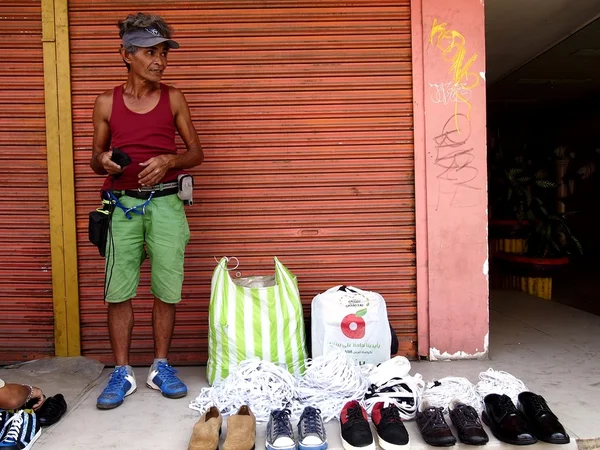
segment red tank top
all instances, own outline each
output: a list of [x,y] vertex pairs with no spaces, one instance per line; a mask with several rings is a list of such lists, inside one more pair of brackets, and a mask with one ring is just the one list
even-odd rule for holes
[[[102,189],[114,189],[118,190],[139,188],[138,175],[146,167],[138,165],[153,157],[163,154],[176,154],[175,134],[176,130],[174,119],[170,104],[169,87],[160,83],[161,92],[158,104],[149,112],[142,114],[131,111],[126,107],[123,97],[123,85],[114,88],[112,110],[109,124],[111,135],[111,148],[119,148],[130,156],[132,161],[123,171],[119,177],[107,176]],[[170,182],[176,180],[182,170],[170,169],[161,182]]]

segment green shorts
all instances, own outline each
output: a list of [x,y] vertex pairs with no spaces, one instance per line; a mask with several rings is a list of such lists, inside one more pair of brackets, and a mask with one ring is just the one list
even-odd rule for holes
[[[145,214],[141,215],[131,212],[131,220],[126,217],[122,209],[116,207],[113,213],[112,227],[108,235],[105,266],[107,289],[106,302],[119,303],[135,297],[140,277],[140,266],[148,254],[151,264],[151,290],[154,296],[165,303],[177,303],[181,301],[182,286],[184,277],[184,252],[190,237],[190,232],[182,201],[175,194],[151,199],[146,208]],[[142,204],[144,200],[122,195],[118,200],[127,208]],[[111,234],[114,239],[114,251],[111,239]]]

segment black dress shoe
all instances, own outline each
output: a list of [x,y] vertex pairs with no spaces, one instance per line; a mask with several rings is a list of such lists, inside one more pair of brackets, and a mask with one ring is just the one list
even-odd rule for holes
[[451,446],[456,443],[456,439],[444,418],[443,408],[429,407],[422,411],[418,411],[416,415],[416,422],[426,443],[433,446]]
[[67,409],[67,404],[62,394],[58,394],[52,397],[48,397],[40,409],[36,413],[39,422],[42,427],[46,427],[54,424],[59,421],[66,411]]
[[524,415],[537,438],[548,443],[559,444],[565,444],[570,442],[569,436],[555,414],[551,411],[543,397],[530,392],[521,392],[518,397],[518,410]]
[[526,445],[535,444],[537,441],[527,422],[524,418],[518,411],[509,397],[505,395],[493,394],[489,394],[484,399],[485,410],[482,414],[482,418],[485,424],[489,426],[492,432],[497,439],[504,442],[515,445]]
[[477,411],[471,406],[458,402],[453,402],[450,406],[450,410],[449,414],[453,424],[457,429],[459,438],[463,443],[473,445],[484,445],[490,440],[479,419]]

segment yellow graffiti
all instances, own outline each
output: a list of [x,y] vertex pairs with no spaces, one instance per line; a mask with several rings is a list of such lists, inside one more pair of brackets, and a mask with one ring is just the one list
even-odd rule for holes
[[[479,84],[479,77],[477,73],[470,70],[479,55],[475,53],[466,61],[467,50],[466,39],[462,34],[455,30],[447,30],[447,23],[443,23],[434,18],[434,20],[429,38],[429,43],[435,46],[442,51],[442,59],[450,64],[449,72],[452,76],[453,81],[457,86],[461,86],[463,92],[469,91],[474,88]],[[468,95],[458,92],[456,95],[456,107],[455,116],[458,117],[458,109],[459,102],[466,104],[468,108],[467,117],[470,121],[470,114],[472,107]]]

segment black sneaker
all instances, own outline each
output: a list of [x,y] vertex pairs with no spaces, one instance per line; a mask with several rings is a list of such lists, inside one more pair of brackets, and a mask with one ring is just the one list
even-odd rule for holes
[[309,406],[307,406],[304,410],[298,422],[298,450],[324,450],[328,447],[326,436],[326,434],[320,410]]
[[416,419],[417,424],[426,443],[433,446],[451,446],[456,443],[456,439],[453,435],[451,430],[445,420],[442,407],[427,407],[426,404],[421,406],[426,408],[422,411],[417,412]]
[[401,419],[398,407],[394,404],[385,407],[383,402],[379,402],[374,405],[371,416],[376,428],[380,447],[386,450],[399,450],[408,449],[409,445],[409,435]]
[[340,420],[342,441],[342,445],[345,450],[375,450],[375,445],[368,419],[367,413],[358,401],[353,400],[349,402],[344,406],[340,415]]
[[472,445],[484,445],[490,440],[480,421],[477,411],[471,406],[462,403],[458,401],[452,401],[449,407],[449,414],[452,422],[457,429],[459,439],[464,443]]
[[267,426],[266,437],[266,448],[269,450],[295,450],[296,446],[292,425],[290,419],[290,410],[286,409],[276,409],[271,412]]
[[5,423],[6,427],[6,431],[0,442],[0,449],[5,450],[29,450],[41,434],[41,428],[35,413],[31,410],[18,410],[7,419]]

